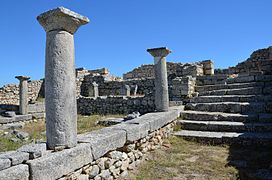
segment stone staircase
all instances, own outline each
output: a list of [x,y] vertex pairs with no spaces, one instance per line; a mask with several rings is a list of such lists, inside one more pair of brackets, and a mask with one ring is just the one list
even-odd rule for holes
[[237,144],[250,145],[254,144],[265,145],[272,144],[272,115],[271,108],[272,94],[264,90],[268,82],[261,82],[244,79],[238,82],[232,81],[221,84],[217,84],[215,83],[211,85],[202,84],[201,86],[197,86],[196,90],[199,94],[199,96],[189,100],[189,101],[185,106],[185,110],[182,114],[182,120],[178,120],[178,124],[182,130],[174,134],[188,140],[194,140],[216,144]]

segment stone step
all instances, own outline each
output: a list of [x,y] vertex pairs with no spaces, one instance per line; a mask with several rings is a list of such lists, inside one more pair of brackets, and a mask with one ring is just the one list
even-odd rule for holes
[[179,120],[178,123],[184,130],[206,131],[225,132],[272,132],[272,123],[247,123],[239,122],[219,121],[204,121],[184,120]]
[[266,112],[266,108],[265,103],[260,102],[254,102],[250,103],[246,102],[218,102],[216,103],[187,103],[185,107],[185,110],[201,111],[214,112],[236,113],[246,114],[253,113],[264,113]]
[[197,86],[196,85],[195,90],[199,92],[208,91],[218,90],[223,89],[236,89],[252,87],[262,87],[264,86],[264,82],[250,82],[248,83],[242,83],[226,84],[219,84],[213,85]]
[[193,103],[205,103],[222,102],[271,102],[272,100],[272,96],[270,95],[228,95],[220,96],[212,95],[210,96],[201,96],[190,99],[190,102]]
[[224,89],[209,91],[205,91],[199,92],[199,96],[212,95],[258,95],[262,94],[262,87],[249,87],[247,88],[231,89]]
[[[220,121],[239,122],[253,122],[258,120],[258,114],[253,114],[245,115],[232,113],[214,112],[193,111],[183,111],[181,114],[182,118],[185,119],[189,119],[197,121]],[[271,121],[272,123],[272,120]]]
[[272,133],[265,133],[247,132],[243,133],[229,132],[216,132],[202,131],[198,131],[180,130],[182,131],[175,132],[174,135],[181,137],[187,140],[195,140],[199,142],[203,142],[211,144],[233,144],[252,145],[272,145]]

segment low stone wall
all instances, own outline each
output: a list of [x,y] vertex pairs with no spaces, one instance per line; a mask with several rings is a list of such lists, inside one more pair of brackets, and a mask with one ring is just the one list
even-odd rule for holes
[[173,129],[173,127],[182,110],[180,107],[171,108],[169,112],[150,113],[124,123],[83,134],[78,135],[78,144],[76,147],[59,151],[46,150],[46,143],[25,145],[17,150],[0,154],[0,179],[26,179],[39,180],[44,179],[48,180],[59,179],[108,179],[123,179],[127,176],[128,171],[136,167],[144,158],[147,151],[157,149],[162,143],[162,139],[169,136]]
[[120,97],[115,96],[110,96],[106,97],[99,97],[95,99],[96,98],[86,97],[81,97],[77,99],[78,113],[81,114],[85,115],[96,114],[128,114],[137,111],[141,113],[142,114],[150,112],[152,112],[155,110],[154,97],[152,96],[133,97],[119,96]]
[[[6,85],[1,88],[0,89],[0,104],[19,104],[19,85],[15,84],[10,84]],[[36,80],[34,81],[29,81],[28,84],[28,99],[29,101],[33,100],[35,101],[41,92],[40,92],[43,82],[42,80]]]

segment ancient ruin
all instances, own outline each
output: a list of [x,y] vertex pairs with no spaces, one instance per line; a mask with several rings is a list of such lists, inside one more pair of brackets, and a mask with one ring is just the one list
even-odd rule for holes
[[[154,64],[144,65],[123,74],[122,78],[110,74],[109,70],[105,68],[90,70],[74,67],[74,34],[80,26],[89,23],[88,18],[62,7],[45,12],[37,17],[39,22],[46,32],[46,60],[45,79],[33,80],[26,76],[16,76],[20,81],[20,85],[6,85],[0,88],[0,129],[8,129],[19,123],[38,121],[46,118],[46,142],[27,144],[14,151],[0,153],[0,179],[121,179],[125,179],[128,172],[138,166],[148,151],[157,149],[162,145],[163,139],[173,134],[188,140],[193,140],[213,144],[238,144],[248,146],[266,146],[272,144],[272,47],[258,50],[252,53],[247,60],[227,69],[215,69],[216,61],[208,60],[203,60],[193,63],[182,63],[166,62],[166,57],[171,51],[165,47],[150,49],[146,50],[154,57]],[[124,114],[129,116],[119,121],[114,121],[115,125],[82,134],[77,134],[77,114],[83,115],[104,114]],[[180,131],[173,132],[176,126],[181,127]],[[45,102],[39,100],[45,98]]]

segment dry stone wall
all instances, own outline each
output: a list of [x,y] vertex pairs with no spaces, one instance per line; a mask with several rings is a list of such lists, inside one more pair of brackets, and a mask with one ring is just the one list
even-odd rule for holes
[[[0,89],[0,104],[15,104],[15,105],[19,104],[19,85],[15,84],[10,84],[6,85],[1,88]],[[29,81],[28,84],[28,100],[31,101],[31,100],[35,101],[41,92],[43,81],[41,80],[37,80],[33,81]]]
[[224,74],[228,75],[237,74],[250,74],[257,73],[268,74],[272,74],[272,57],[271,55],[272,51],[272,47],[267,47],[269,48],[261,49],[254,51],[246,61],[242,62],[235,66],[227,69],[217,69],[215,70],[215,74]]
[[[199,76],[203,75],[204,71],[203,70],[203,65],[201,62],[197,63],[188,63],[184,64],[180,63],[167,62],[167,67],[168,77],[171,76],[169,77],[175,76],[173,77],[189,76],[187,75],[195,76]],[[123,75],[123,79],[128,79],[147,78],[154,78],[154,65],[148,64],[150,65],[143,65]]]

